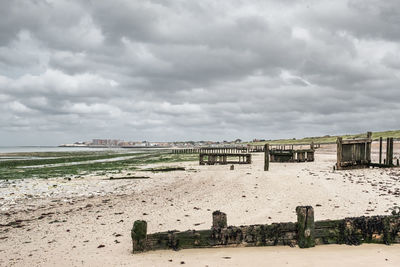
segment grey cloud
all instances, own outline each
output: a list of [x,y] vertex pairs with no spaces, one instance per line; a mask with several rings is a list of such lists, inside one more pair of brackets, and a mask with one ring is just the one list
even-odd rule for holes
[[319,1],[313,0],[293,1],[155,1],[84,1],[20,0],[0,4],[0,101],[1,145],[20,144],[20,132],[29,132],[25,142],[42,144],[43,140],[60,143],[97,137],[139,140],[216,139],[251,139],[255,137],[266,139],[389,129],[395,127],[400,110],[399,73],[399,3],[392,1]]

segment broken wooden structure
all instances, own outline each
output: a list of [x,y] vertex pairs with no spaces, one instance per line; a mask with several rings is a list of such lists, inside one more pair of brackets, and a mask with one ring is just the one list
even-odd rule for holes
[[[265,145],[253,145],[247,144],[249,145],[235,146],[231,146],[209,147],[204,147],[182,148],[172,149],[172,154],[189,154],[212,153],[252,153],[265,152]],[[270,146],[270,150],[295,150],[294,146],[302,146],[306,144],[290,145],[285,145],[275,144]],[[312,150],[320,147],[320,144],[315,144],[313,142],[310,146]]]
[[173,149],[172,152],[174,154],[190,154],[211,153],[246,153],[253,152],[247,147],[201,147],[197,148],[193,148]]
[[214,165],[219,164],[223,165],[230,164],[251,164],[251,154],[239,153],[200,153],[199,156],[199,164],[202,165]]
[[274,148],[269,150],[270,160],[270,162],[310,162],[314,161],[314,152],[315,154],[314,143],[310,144],[310,149],[294,149],[293,146],[287,150],[286,147],[280,148]]
[[400,243],[400,212],[394,213],[390,216],[377,216],[348,218],[337,220],[332,220],[314,221],[314,209],[310,206],[300,206],[296,208],[297,222],[263,224],[243,226],[228,226],[226,214],[222,212],[217,211],[212,214],[213,220],[211,229],[201,230],[190,230],[182,232],[176,230],[151,234],[147,235],[147,225],[146,221],[135,221],[131,231],[131,235],[133,246],[133,253],[143,252],[151,250],[170,249],[205,248],[227,246],[271,246],[284,245],[293,246],[297,245],[301,248],[307,248],[325,244],[339,244],[358,245],[362,243],[374,243],[387,244]]
[[[394,167],[395,165],[393,161],[393,138],[387,138],[386,143],[386,157],[384,158],[382,157],[383,147],[383,139],[384,138],[380,137],[379,142],[379,163],[372,163],[371,158],[372,132],[368,132],[366,138],[353,139],[349,140],[345,140],[341,137],[337,137],[337,162],[335,166],[336,170],[351,169],[363,168],[376,167]],[[399,164],[398,159],[397,161],[397,167]]]

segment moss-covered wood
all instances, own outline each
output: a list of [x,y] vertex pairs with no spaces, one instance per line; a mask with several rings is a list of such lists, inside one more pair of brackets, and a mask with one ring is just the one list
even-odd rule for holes
[[314,234],[315,230],[314,215],[314,211],[312,207],[310,206],[299,206],[296,208],[297,218],[297,225],[298,239],[298,243],[299,247],[304,248],[314,247],[315,245],[315,239]]
[[366,217],[362,216],[364,217],[348,218],[345,219],[343,225],[343,233],[342,242],[351,245],[358,245],[362,243],[377,243],[390,244],[394,243],[399,233],[400,224],[400,220],[399,216],[378,216]]
[[215,228],[223,228],[227,227],[227,218],[226,214],[220,211],[215,211],[212,213],[213,223],[212,227]]
[[136,222],[135,220],[133,227],[131,231],[131,235],[133,243],[133,252],[142,252],[146,250],[147,246],[147,221],[138,220]]
[[315,233],[314,231],[316,245],[327,244],[337,244],[342,243],[341,240],[341,230],[340,230],[343,223],[343,220],[327,220],[323,221],[316,221],[315,224]]
[[[242,226],[226,226],[226,220],[221,227],[212,227],[208,230],[191,230],[182,232],[176,231],[170,231],[157,233],[146,235],[147,229],[147,223],[144,221],[135,221],[132,231],[133,252],[139,252],[148,250],[171,249],[176,250],[190,248],[199,248],[225,246],[267,246],[286,245],[293,246],[297,244],[302,248],[311,247],[315,245],[328,244],[339,244],[358,245],[362,243],[380,243],[385,244],[400,243],[400,215],[397,213],[392,216],[378,216],[347,218],[340,220],[327,220],[314,222],[314,215],[312,207],[308,206],[303,206],[296,208],[298,219],[297,223],[292,222]],[[221,215],[225,213],[219,212],[213,214],[213,218],[215,214]]]

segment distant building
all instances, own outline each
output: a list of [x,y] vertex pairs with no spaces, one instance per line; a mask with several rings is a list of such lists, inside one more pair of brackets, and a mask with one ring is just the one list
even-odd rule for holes
[[120,142],[120,140],[104,139],[93,139],[91,145],[96,146],[118,146]]

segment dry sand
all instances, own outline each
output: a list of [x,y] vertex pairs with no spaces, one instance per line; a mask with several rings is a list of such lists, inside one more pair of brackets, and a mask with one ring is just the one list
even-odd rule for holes
[[[332,219],[352,216],[389,214],[392,207],[400,204],[400,169],[365,169],[333,172],[332,168],[336,158],[334,146],[325,146],[317,150],[315,163],[271,163],[269,172],[263,172],[263,154],[254,154],[252,165],[236,165],[235,170],[230,171],[228,166],[198,166],[197,162],[172,164],[186,167],[188,171],[177,171],[165,173],[144,173],[151,179],[106,181],[103,177],[90,176],[69,181],[61,178],[48,180],[32,179],[0,184],[0,247],[0,266],[172,266],[184,261],[187,266],[277,266],[281,265],[304,266],[337,265],[346,266],[399,266],[400,245],[363,245],[358,247],[342,246],[321,246],[310,249],[289,248],[283,247],[207,249],[151,252],[137,255],[131,255],[130,231],[134,221],[140,219],[148,220],[148,232],[172,230],[206,229],[211,226],[211,212],[218,209],[228,214],[228,224],[235,225],[296,221],[295,207],[299,205],[311,205],[315,207],[315,220]],[[137,171],[134,175],[144,175]]]

